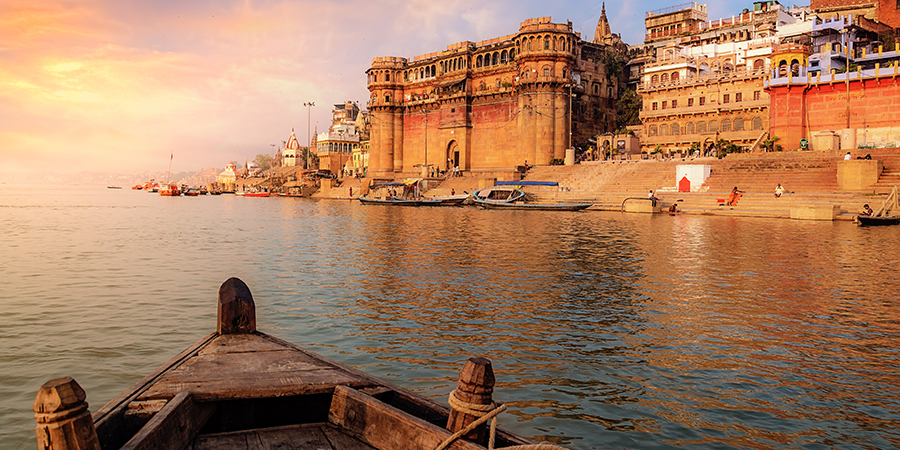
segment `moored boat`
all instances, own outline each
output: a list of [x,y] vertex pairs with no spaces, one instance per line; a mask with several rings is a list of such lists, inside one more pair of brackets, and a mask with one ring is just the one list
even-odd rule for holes
[[174,197],[181,196],[182,192],[178,185],[174,183],[170,183],[167,187],[163,189],[159,189],[159,196],[170,196]]
[[451,408],[365,373],[256,330],[256,309],[250,289],[240,280],[232,277],[219,288],[217,328],[98,410],[90,416],[85,393],[74,379],[67,377],[50,380],[42,386],[33,405],[40,448],[75,448],[66,443],[79,442],[78,448],[116,449],[157,448],[181,449],[254,448],[340,449],[479,450],[490,440],[496,448],[514,447],[560,449],[549,445],[538,446],[522,437],[486,425],[486,421],[506,408],[492,400],[494,377],[490,361],[472,357],[462,368],[456,390],[450,394]]
[[536,202],[529,200],[529,195],[517,186],[526,185],[556,186],[556,182],[521,182],[498,182],[495,186],[484,188],[474,192],[472,198],[475,205],[483,208],[496,209],[537,210],[570,211],[584,210],[591,207],[594,203],[565,203],[561,202],[551,203]]
[[888,216],[872,216],[860,215],[856,217],[856,221],[859,226],[880,226],[895,225],[900,224],[900,216],[896,215]]

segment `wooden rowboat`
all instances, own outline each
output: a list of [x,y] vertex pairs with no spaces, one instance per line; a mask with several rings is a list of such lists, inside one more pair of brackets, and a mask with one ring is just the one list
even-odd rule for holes
[[[463,428],[478,419],[464,409],[450,409],[421,396],[256,330],[255,306],[249,288],[240,280],[232,277],[219,290],[217,331],[203,338],[92,414],[88,414],[84,392],[71,377],[51,380],[40,389],[34,406],[39,448],[120,449],[252,449],[261,448],[332,449],[387,449],[434,450],[451,437],[452,431],[462,431],[465,439],[454,440],[446,449],[482,450],[488,433],[483,423],[470,432]],[[455,397],[468,405],[491,405],[494,380],[489,360],[472,357],[462,370]],[[496,448],[532,444],[523,438],[498,430]]]
[[860,215],[856,217],[857,224],[861,226],[876,226],[895,225],[900,224],[900,216],[892,215],[894,216],[872,216]]

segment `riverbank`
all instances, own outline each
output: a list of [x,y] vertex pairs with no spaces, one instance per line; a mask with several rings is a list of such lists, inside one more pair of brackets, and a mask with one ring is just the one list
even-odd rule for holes
[[[890,187],[900,181],[900,149],[871,149],[862,151],[869,152],[881,167],[877,182],[869,186],[852,190],[840,189],[839,172],[843,157],[811,152],[786,152],[730,155],[726,159],[706,158],[682,158],[666,160],[627,160],[592,162],[571,166],[536,166],[519,178],[529,180],[556,181],[560,187],[535,191],[537,198],[543,201],[588,202],[594,203],[590,210],[621,211],[627,199],[645,199],[652,189],[661,200],[664,211],[674,202],[684,214],[716,215],[746,217],[790,218],[792,210],[837,208],[833,220],[852,220],[865,204],[881,205]],[[461,177],[428,179],[431,186],[424,195],[447,195],[451,193],[471,192],[501,179],[514,179],[519,173],[480,175],[476,173],[464,173]],[[677,192],[676,172],[683,165],[704,165],[710,167],[710,176],[696,192]],[[372,180],[348,178],[341,180],[339,187],[321,189],[312,197],[323,199],[349,199],[360,195]],[[745,193],[735,206],[727,206],[725,201],[734,186]],[[774,197],[774,189],[777,184],[783,185],[787,192],[779,198]]]

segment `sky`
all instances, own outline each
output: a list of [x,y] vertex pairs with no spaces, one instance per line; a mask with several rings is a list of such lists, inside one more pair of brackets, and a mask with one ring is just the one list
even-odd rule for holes
[[[252,159],[261,152],[271,154],[294,130],[301,143],[308,142],[309,129],[323,131],[330,125],[332,106],[351,99],[364,107],[368,96],[365,73],[374,57],[396,56],[409,58],[446,49],[448,45],[464,41],[475,42],[516,33],[522,20],[550,16],[555,24],[570,21],[584,39],[591,40],[602,8],[601,2],[528,0],[343,0],[321,1],[295,0],[248,1],[228,0],[0,0],[0,172],[44,172],[75,173],[83,171],[127,173],[167,170],[171,157],[172,171],[193,171]],[[643,42],[645,12],[676,5],[681,1],[635,0],[605,4],[611,28],[629,45]],[[707,2],[711,20],[736,14],[753,3]]]

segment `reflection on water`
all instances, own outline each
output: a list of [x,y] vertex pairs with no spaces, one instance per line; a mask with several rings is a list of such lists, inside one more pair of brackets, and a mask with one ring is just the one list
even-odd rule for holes
[[512,406],[500,423],[514,432],[574,448],[769,447],[887,448],[900,446],[900,381],[896,369],[900,336],[896,301],[898,229],[859,229],[848,223],[821,223],[741,218],[479,210],[466,208],[394,208],[335,201],[237,197],[164,198],[136,192],[82,188],[73,190],[0,190],[3,256],[0,267],[9,282],[0,309],[0,444],[12,448],[34,445],[30,407],[40,383],[57,376],[72,375],[86,388],[93,410],[214,328],[217,286],[231,275],[244,279],[255,293],[260,329],[444,402],[466,357],[491,357],[499,383],[494,397]]

